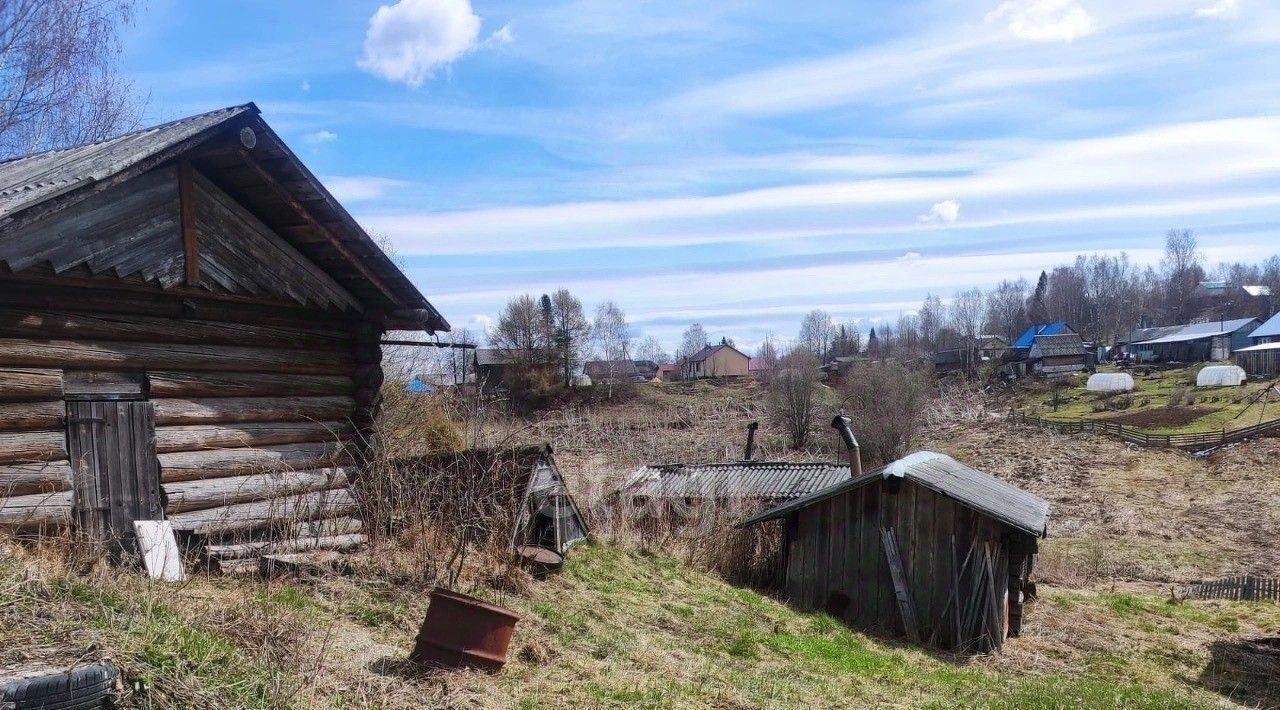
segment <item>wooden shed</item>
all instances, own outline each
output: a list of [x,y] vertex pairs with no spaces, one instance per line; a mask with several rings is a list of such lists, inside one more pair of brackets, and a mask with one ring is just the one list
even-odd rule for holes
[[570,492],[550,445],[536,446],[481,448],[399,459],[395,463],[399,470],[398,485],[406,489],[383,492],[407,500],[420,500],[433,520],[468,529],[473,537],[484,537],[483,541],[514,549],[524,546],[540,547],[563,555],[575,544],[587,538],[589,530],[582,514]]
[[785,595],[794,605],[807,610],[823,610],[853,626],[965,652],[986,652],[1000,648],[1006,636],[1019,634],[1023,599],[1035,588],[1028,583],[1039,538],[1045,536],[1049,506],[1044,500],[939,453],[921,452],[753,516],[743,523],[745,527],[773,520],[784,521]]
[[167,516],[178,531],[204,537],[348,514],[356,504],[348,488],[375,413],[382,378],[380,341],[386,330],[446,331],[449,325],[263,120],[253,103],[200,114],[86,146],[37,154],[0,163],[0,527],[24,529],[73,526],[93,539],[115,542],[115,551],[130,550],[131,520]]

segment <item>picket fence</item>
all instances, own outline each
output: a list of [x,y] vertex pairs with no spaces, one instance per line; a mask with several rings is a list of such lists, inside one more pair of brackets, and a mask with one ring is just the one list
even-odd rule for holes
[[1280,578],[1269,578],[1246,575],[1205,582],[1188,587],[1186,596],[1202,599],[1222,599],[1246,601],[1259,601],[1280,602]]
[[1152,433],[1141,429],[1103,420],[1078,419],[1074,420],[1056,420],[1030,416],[1016,412],[1010,412],[1009,421],[1014,424],[1030,426],[1065,434],[1094,433],[1111,436],[1142,447],[1175,448],[1196,451],[1210,449],[1256,437],[1280,436],[1280,420],[1273,421],[1231,431],[1225,430],[1168,434]]

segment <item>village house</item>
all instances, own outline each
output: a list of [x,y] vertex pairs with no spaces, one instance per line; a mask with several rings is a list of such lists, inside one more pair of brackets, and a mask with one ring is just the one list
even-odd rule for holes
[[750,373],[750,358],[730,344],[723,342],[713,346],[707,346],[681,361],[681,379],[692,379],[738,377],[747,377]]
[[906,637],[913,641],[964,652],[998,651],[1006,637],[1020,634],[1023,602],[1035,595],[1030,577],[1039,539],[1046,535],[1049,506],[1044,500],[939,453],[920,452],[864,474],[857,473],[825,488],[754,515],[742,523],[743,528],[781,520],[785,577],[784,596],[799,609],[824,611],[855,628]]
[[371,430],[383,380],[381,339],[387,330],[446,331],[450,325],[260,117],[253,103],[200,114],[81,147],[41,153],[0,163],[0,402],[0,526],[23,529],[70,527],[118,555],[133,552],[133,520],[168,520],[180,535],[207,542],[221,535],[269,528],[296,535],[296,523],[347,516],[357,508],[350,488]]
[[1271,376],[1280,375],[1280,313],[1277,313],[1250,334],[1251,345],[1235,351],[1235,362],[1251,376]]
[[629,382],[635,382],[641,374],[635,362],[630,360],[611,360],[609,361],[589,361],[584,364],[584,374],[589,377],[593,384]]
[[1042,375],[1055,375],[1083,371],[1089,367],[1091,359],[1088,355],[1086,345],[1078,334],[1063,321],[1042,324],[1033,324],[1016,340],[1009,351],[1015,360],[1008,366],[1019,374],[1032,373]]
[[1203,319],[1222,318],[1240,318],[1255,317],[1262,319],[1272,314],[1274,305],[1271,289],[1264,285],[1234,284],[1224,281],[1214,281],[1206,280],[1199,283],[1192,293],[1190,306],[1193,314],[1198,312]]
[[1143,361],[1166,362],[1185,362],[1224,361],[1230,359],[1234,351],[1250,346],[1250,335],[1261,325],[1258,318],[1243,318],[1231,320],[1219,320],[1175,326],[1140,330],[1135,335],[1146,338],[1127,343],[1123,350],[1135,353],[1137,358]]

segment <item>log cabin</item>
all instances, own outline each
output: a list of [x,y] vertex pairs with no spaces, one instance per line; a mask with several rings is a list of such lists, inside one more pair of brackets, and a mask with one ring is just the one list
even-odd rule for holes
[[387,330],[447,331],[449,324],[263,120],[255,105],[244,104],[193,116],[88,145],[0,162],[0,528],[23,531],[71,528],[118,554],[130,551],[133,520],[169,518],[178,533],[206,537],[349,515],[356,507],[350,488],[376,413],[382,377],[380,340]]

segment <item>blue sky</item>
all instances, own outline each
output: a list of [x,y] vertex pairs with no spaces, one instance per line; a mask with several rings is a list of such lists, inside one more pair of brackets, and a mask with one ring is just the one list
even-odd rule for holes
[[483,328],[510,296],[569,287],[589,305],[612,298],[628,313],[637,336],[656,335],[672,348],[691,321],[752,347],[768,331],[792,338],[803,313],[815,307],[868,324],[914,309],[928,291],[945,295],[1021,275],[1029,279],[1082,251],[1126,251],[1139,264],[1156,263],[1168,228],[1195,228],[1209,261],[1259,260],[1280,250],[1280,5],[1263,0],[950,0],[935,2],[753,2],[404,0],[393,4],[354,2],[191,3],[151,0],[125,38],[125,68],[146,96],[148,123],[253,99],[269,121],[369,231],[389,237],[409,275],[456,327]]

